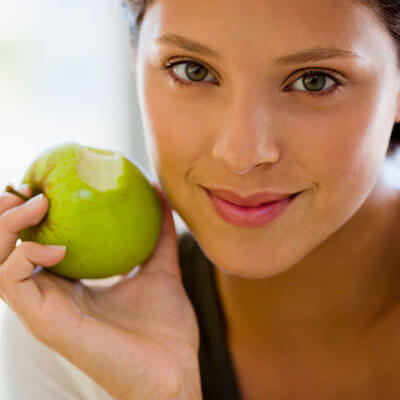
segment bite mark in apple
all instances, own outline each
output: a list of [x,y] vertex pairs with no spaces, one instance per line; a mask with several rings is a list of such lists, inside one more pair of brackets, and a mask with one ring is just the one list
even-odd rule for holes
[[82,146],[77,149],[77,171],[80,178],[90,186],[101,192],[118,188],[118,179],[123,173],[123,159],[121,155],[108,151]]

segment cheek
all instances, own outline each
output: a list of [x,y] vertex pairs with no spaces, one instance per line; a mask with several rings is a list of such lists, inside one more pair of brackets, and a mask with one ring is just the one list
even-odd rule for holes
[[[194,101],[192,89],[184,89],[172,88],[169,83],[155,79],[151,80],[149,79],[146,83],[145,94],[146,92],[146,108],[147,118],[151,125],[147,131],[153,138],[154,144],[161,158],[167,163],[184,163],[197,157],[203,150],[206,138],[206,133],[204,127],[205,112],[203,107],[199,106],[198,102]],[[185,99],[181,92],[187,90],[192,92],[189,98]]]
[[293,141],[290,145],[290,154],[297,158],[293,161],[296,165],[300,165],[307,176],[317,184],[317,194],[315,198],[315,209],[321,218],[338,217],[352,214],[370,192],[380,171],[380,166],[384,159],[385,153],[384,142],[381,137],[377,144],[377,135],[386,127],[382,125],[382,112],[374,105],[366,102],[338,109],[331,115],[325,115],[308,120],[303,119],[297,128],[301,135],[301,140]]
[[[186,201],[189,195],[187,181],[190,177],[190,171],[200,162],[199,160],[207,154],[209,137],[206,124],[205,107],[201,107],[198,102],[193,100],[193,91],[189,89],[175,89],[165,82],[153,78],[145,80],[143,92],[142,116],[146,142],[150,160],[174,208],[181,208],[176,204],[175,197],[181,203]],[[186,90],[192,91],[191,96],[180,93]],[[188,96],[186,102],[184,96]]]

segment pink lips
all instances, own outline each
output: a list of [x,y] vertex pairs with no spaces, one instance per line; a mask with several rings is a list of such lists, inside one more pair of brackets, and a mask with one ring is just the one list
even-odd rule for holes
[[243,197],[233,192],[227,190],[207,188],[206,190],[215,196],[219,198],[227,201],[234,204],[244,206],[254,207],[262,204],[285,199],[294,194],[292,193],[285,193],[279,194],[264,192],[259,193],[251,195],[252,196]]
[[294,195],[288,194],[283,198],[280,196],[275,196],[275,200],[260,204],[260,200],[270,199],[273,197],[260,194],[244,200],[245,202],[259,205],[254,206],[234,204],[226,200],[227,196],[234,201],[241,201],[243,204],[243,198],[236,200],[239,198],[231,193],[224,192],[225,200],[215,195],[216,191],[212,191],[206,190],[209,198],[216,212],[227,222],[234,225],[242,227],[261,227],[267,225],[283,214],[289,206],[297,197],[299,193]]

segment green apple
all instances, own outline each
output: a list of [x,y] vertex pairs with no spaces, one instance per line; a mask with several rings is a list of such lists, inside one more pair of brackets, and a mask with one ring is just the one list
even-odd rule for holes
[[48,244],[65,245],[67,249],[64,260],[48,269],[56,274],[73,279],[104,278],[129,272],[150,257],[158,241],[162,223],[162,208],[156,191],[139,167],[121,153],[104,150],[72,143],[64,143],[46,149],[32,164],[21,182],[29,184],[35,195],[42,192],[49,199],[49,209],[43,220],[37,225],[21,231],[19,236],[21,240]]

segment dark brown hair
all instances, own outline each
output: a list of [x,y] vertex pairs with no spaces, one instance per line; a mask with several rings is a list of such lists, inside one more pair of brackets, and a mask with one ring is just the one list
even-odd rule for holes
[[[358,0],[363,4],[373,9],[379,18],[388,29],[394,40],[398,49],[399,63],[400,66],[400,0]],[[140,27],[144,16],[147,9],[151,4],[153,0],[122,0],[122,5],[125,11],[129,24],[131,42],[133,47],[136,48],[139,39]],[[389,156],[395,153],[398,148],[400,148],[400,123],[395,123],[391,135],[387,155]]]

